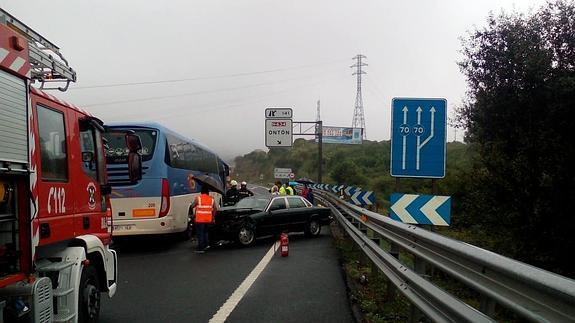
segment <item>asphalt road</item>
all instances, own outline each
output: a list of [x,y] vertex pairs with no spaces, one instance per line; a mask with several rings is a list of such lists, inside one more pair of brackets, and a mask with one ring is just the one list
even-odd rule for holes
[[[116,296],[112,299],[104,298],[99,322],[208,322],[250,274],[275,243],[271,238],[258,240],[254,247],[247,248],[231,245],[213,248],[204,254],[195,254],[192,242],[161,238],[140,238],[117,241],[115,246],[119,256],[119,284]],[[226,322],[353,322],[349,307],[343,278],[328,226],[324,226],[319,238],[307,238],[300,234],[290,234],[290,255],[283,259],[277,252],[228,316]]]

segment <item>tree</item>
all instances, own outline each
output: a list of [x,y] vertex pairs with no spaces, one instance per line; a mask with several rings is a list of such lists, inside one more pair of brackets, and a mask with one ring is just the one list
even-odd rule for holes
[[480,158],[476,160],[468,180],[471,186],[465,198],[465,207],[476,223],[482,225],[485,232],[492,232],[495,243],[511,256],[568,275],[575,275],[575,263],[571,256],[575,249],[575,215],[570,204],[575,200],[575,42],[575,3],[571,1],[557,1],[548,3],[537,12],[527,16],[515,13],[489,17],[487,27],[473,31],[463,43],[464,58],[460,66],[467,79],[469,89],[466,101],[458,111],[459,125],[467,129],[466,141],[476,144]]

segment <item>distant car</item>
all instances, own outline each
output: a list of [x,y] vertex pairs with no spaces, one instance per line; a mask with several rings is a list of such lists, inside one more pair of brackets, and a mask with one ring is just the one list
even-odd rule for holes
[[306,199],[300,196],[281,196],[261,197],[256,196],[242,199],[234,207],[225,207],[217,211],[215,225],[210,231],[210,241],[226,240],[239,242],[243,246],[253,245],[257,237],[279,234],[283,232],[303,232],[307,235],[314,237],[319,235],[321,231],[321,226],[329,223],[331,219],[331,211],[327,208],[314,206]]

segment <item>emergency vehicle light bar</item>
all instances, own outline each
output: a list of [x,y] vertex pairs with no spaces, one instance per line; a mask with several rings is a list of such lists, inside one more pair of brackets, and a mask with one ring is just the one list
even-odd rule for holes
[[[71,82],[76,82],[77,77],[75,71],[69,66],[68,62],[60,52],[60,48],[2,9],[0,7],[0,23],[5,24],[15,31],[28,39],[29,45],[29,55],[31,67],[31,79],[41,81],[41,89],[58,89],[65,92]],[[64,87],[50,88],[45,88],[45,83],[52,82],[61,82],[63,81],[67,83]],[[60,60],[55,59],[51,53],[58,56]]]

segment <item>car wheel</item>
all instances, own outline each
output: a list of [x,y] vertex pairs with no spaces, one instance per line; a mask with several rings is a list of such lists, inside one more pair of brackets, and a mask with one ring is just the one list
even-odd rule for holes
[[247,224],[246,224],[242,226],[238,232],[237,237],[238,242],[243,246],[249,246],[255,243],[255,232],[252,226]]
[[305,233],[307,236],[318,237],[321,232],[321,225],[319,221],[315,219],[311,219],[307,224],[305,229]]
[[97,272],[94,266],[85,266],[82,270],[80,283],[80,287],[78,305],[79,322],[86,323],[97,322],[99,315],[101,305],[99,279],[98,281]]

